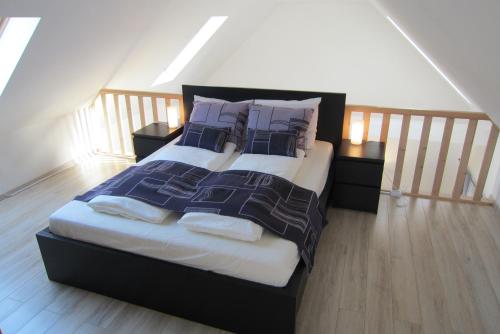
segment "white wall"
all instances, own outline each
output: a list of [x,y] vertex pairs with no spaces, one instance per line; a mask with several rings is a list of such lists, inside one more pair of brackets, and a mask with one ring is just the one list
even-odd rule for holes
[[[128,55],[126,59],[110,80],[108,87],[113,88],[181,93],[181,85],[185,83],[198,84],[203,84],[212,73],[216,69],[237,49],[242,45],[269,14],[270,10],[275,6],[275,0],[213,0],[209,1],[199,0],[171,0],[166,9],[165,19],[154,21]],[[228,16],[227,20],[177,77],[171,82],[153,87],[151,85],[162,71],[166,68],[203,25],[212,16],[222,16]]]
[[187,0],[147,0],[143,1],[129,0],[48,0],[43,2],[35,0],[2,0],[0,4],[0,16],[38,16],[42,18],[36,31],[9,83],[0,99],[0,154],[2,161],[0,168],[0,194],[31,180],[74,158],[73,137],[66,118],[82,104],[93,97],[102,87],[115,87],[125,89],[152,90],[151,84],[157,76],[179,52],[210,15],[229,15],[230,28],[223,28],[211,42],[211,47],[205,48],[175,82],[154,88],[163,91],[179,92],[182,82],[199,82],[223,61],[250,33],[273,5],[273,1]]
[[51,121],[49,120],[17,128],[10,131],[2,131],[0,138],[2,145],[0,145],[0,154],[2,157],[2,161],[0,165],[0,194],[4,193],[45,173],[71,160],[72,154],[72,137],[64,118],[60,117]]
[[246,41],[208,78],[206,84],[254,87],[346,92],[348,103],[400,107],[458,110],[468,110],[469,106],[427,63],[413,48],[370,3],[363,1],[333,1],[328,3],[323,2],[285,3],[277,5],[263,23],[257,27],[253,35]]
[[[498,34],[500,30],[500,2],[487,0],[442,0],[438,1],[430,0],[413,1],[409,0],[372,0],[383,15],[390,15],[398,24],[454,82],[468,97],[475,104],[475,108],[488,114],[495,123],[500,127],[500,96],[498,92],[500,85],[500,46]],[[497,145],[496,156],[492,165],[493,173],[497,175],[496,180],[489,180],[490,185],[494,183],[493,192],[496,196],[497,204],[500,204],[500,174],[498,162],[500,158],[500,149]]]
[[[322,3],[314,2],[294,2],[278,4],[248,40],[243,43],[204,83],[212,85],[347,92],[347,103],[410,108],[475,111],[427,62],[372,4],[366,1],[335,1]],[[452,142],[463,142],[467,123],[458,121],[453,132]],[[485,145],[489,128],[488,124],[480,124],[474,145]],[[495,170],[488,181],[484,192],[489,195],[496,194],[494,185],[497,174]],[[417,141],[420,136],[421,122],[413,122],[409,138]],[[431,131],[431,142],[439,143],[442,132]],[[498,170],[499,158],[498,149],[492,167]],[[444,124],[435,124],[434,128],[441,128]],[[390,133],[397,137],[399,133]],[[394,131],[400,128],[393,126]]]
[[500,85],[500,46],[499,40],[500,24],[500,1],[494,0],[418,0],[371,0],[381,9],[382,15],[390,15],[398,24],[439,66],[474,103],[482,111],[488,114],[500,126],[500,96],[498,92]]
[[37,1],[33,0],[0,1],[0,16],[40,16],[41,21],[16,69],[0,99],[0,155],[2,159],[0,166],[0,194],[31,180],[51,170],[72,159],[72,138],[66,117],[107,83],[144,30],[163,13],[164,1],[149,1],[138,6],[136,1],[130,0],[88,1],[66,0]]

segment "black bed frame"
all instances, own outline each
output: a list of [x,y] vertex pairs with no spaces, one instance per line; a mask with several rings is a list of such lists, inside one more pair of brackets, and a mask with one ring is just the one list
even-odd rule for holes
[[[265,285],[147,257],[55,235],[47,227],[36,235],[48,277],[52,280],[95,292],[135,304],[209,325],[238,333],[295,333],[295,318],[307,280],[308,274],[303,261],[298,264],[287,285],[282,288]],[[322,97],[319,112],[317,139],[332,142],[337,149],[341,141],[346,94],[277,90],[195,86],[183,85],[183,96],[185,111],[185,119],[189,119],[192,108],[194,95],[217,98],[233,101],[252,99],[264,99],[299,100],[316,97]],[[321,210],[326,211],[333,179],[333,165],[331,165],[326,185],[320,197]]]

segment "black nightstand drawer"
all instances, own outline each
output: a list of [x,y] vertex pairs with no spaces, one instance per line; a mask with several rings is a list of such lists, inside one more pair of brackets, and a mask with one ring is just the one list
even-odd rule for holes
[[167,123],[156,122],[150,124],[145,127],[138,130],[133,133],[133,144],[137,162],[143,159],[159,149],[174,139],[182,133],[184,127],[170,128]]
[[335,168],[336,169],[335,176],[335,183],[344,183],[367,186],[380,187],[383,170],[383,164],[369,163],[365,162],[349,161],[337,160]]
[[164,146],[166,142],[162,140],[154,139],[142,138],[134,137],[134,148],[139,161],[139,157],[145,157]]
[[379,198],[380,194],[380,189],[376,188],[345,184],[334,184],[333,195],[333,206],[356,210],[367,211],[376,213],[378,209]]

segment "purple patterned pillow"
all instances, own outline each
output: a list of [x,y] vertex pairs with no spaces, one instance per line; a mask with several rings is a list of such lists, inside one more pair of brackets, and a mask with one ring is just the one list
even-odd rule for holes
[[248,129],[282,131],[297,131],[298,135],[297,140],[297,148],[300,149],[305,150],[305,133],[307,130],[313,114],[314,109],[310,108],[291,108],[256,105],[251,105],[250,108],[248,120]]
[[246,145],[242,153],[273,155],[293,157],[297,157],[296,152],[297,135],[296,131],[273,131],[249,129]]
[[224,146],[230,131],[230,128],[221,128],[208,126],[200,124],[194,124],[186,121],[180,140],[174,145],[195,147],[213,151],[217,153],[222,153],[224,150]]
[[238,149],[242,148],[243,138],[244,126],[248,116],[249,108],[249,103],[222,103],[200,102],[195,101],[189,122],[197,124],[202,124],[214,127],[225,128],[230,128],[230,134],[227,140],[229,142],[235,143]]

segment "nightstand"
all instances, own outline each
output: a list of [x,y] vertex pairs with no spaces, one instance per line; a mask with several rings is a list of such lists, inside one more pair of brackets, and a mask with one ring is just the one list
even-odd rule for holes
[[332,191],[332,206],[370,212],[377,213],[385,158],[385,143],[379,142],[365,142],[360,145],[355,145],[351,144],[350,140],[343,140],[338,151],[335,154],[335,159],[334,163],[335,173],[334,183]]
[[182,134],[183,127],[173,128],[168,127],[167,123],[157,122],[159,123],[153,123],[133,133],[133,143],[136,156],[136,162],[138,162],[168,143],[178,136]]

